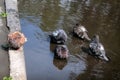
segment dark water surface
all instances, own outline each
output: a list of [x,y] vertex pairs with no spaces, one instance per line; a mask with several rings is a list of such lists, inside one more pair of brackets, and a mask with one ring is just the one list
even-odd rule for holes
[[[20,19],[23,33],[25,34],[28,39],[28,41],[24,46],[26,64],[28,80],[120,80],[120,61],[119,63],[120,55],[120,23],[120,1],[118,0],[19,0],[19,7]],[[110,58],[110,62],[105,62],[95,58],[87,54],[87,52],[83,51],[81,48],[81,46],[87,47],[88,43],[88,42],[83,41],[78,38],[74,37],[71,33],[73,27],[76,23],[80,23],[87,28],[90,37],[91,37],[95,34],[99,34],[100,38],[100,40],[103,44],[105,48],[107,56]],[[69,38],[67,43],[66,43],[68,47],[70,52],[70,56],[68,60],[67,61],[54,59],[54,55],[53,51],[55,46],[55,44],[50,44],[50,40],[48,36],[47,37],[47,32],[48,32],[61,28],[65,30]]]

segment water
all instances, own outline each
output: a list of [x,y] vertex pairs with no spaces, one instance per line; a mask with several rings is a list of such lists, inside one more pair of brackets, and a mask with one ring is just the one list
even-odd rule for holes
[[[108,0],[110,1],[102,0],[97,1],[93,0],[19,0],[19,7],[20,19],[22,28],[22,32],[25,34],[28,39],[28,41],[24,46],[26,64],[27,74],[28,80],[120,80],[120,65],[119,61],[120,55],[119,56],[120,50],[120,37],[119,33],[120,27],[120,1],[118,0]],[[75,37],[71,34],[73,26],[77,23],[80,23],[87,28],[90,37],[92,37],[94,34],[98,34],[100,36],[100,40],[103,44],[105,48],[107,56],[110,58],[110,62],[105,62],[98,59],[92,56],[87,54],[87,52],[86,52],[81,49],[81,46],[87,47],[88,43],[88,42],[81,40],[80,39]],[[48,36],[47,37],[47,32],[49,32],[61,28],[65,30],[69,38],[67,43],[66,43],[68,47],[70,52],[70,56],[68,60],[67,61],[54,59],[54,54],[53,49],[54,51],[55,44],[50,44],[50,40]]]

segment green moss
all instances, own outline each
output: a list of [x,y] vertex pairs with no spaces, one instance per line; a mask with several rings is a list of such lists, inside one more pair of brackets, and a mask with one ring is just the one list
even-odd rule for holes
[[7,17],[7,13],[3,12],[1,12],[0,15],[2,17]]
[[11,76],[6,76],[2,78],[4,79],[2,80],[13,80]]

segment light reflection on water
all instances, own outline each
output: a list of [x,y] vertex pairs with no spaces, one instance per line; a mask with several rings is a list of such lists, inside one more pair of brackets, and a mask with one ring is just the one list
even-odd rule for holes
[[[43,31],[39,29],[40,28],[36,26],[30,22],[26,19],[21,19],[21,25],[23,26],[22,31],[26,36],[28,40],[28,41],[24,46],[25,56],[26,64],[26,68],[27,72],[28,80],[39,80],[37,79],[48,80],[50,79],[55,80],[69,80],[69,76],[73,76],[69,74],[74,73],[76,75],[80,74],[85,68],[85,63],[81,60],[75,60],[75,64],[73,61],[70,61],[71,59],[68,60],[68,64],[66,60],[65,62],[63,61],[58,60],[56,59],[55,61],[53,54],[55,54],[51,51],[50,50],[50,44],[48,36],[45,36],[44,32]],[[61,67],[60,69],[61,65],[63,65],[62,68]],[[73,78],[75,78],[74,76]]]

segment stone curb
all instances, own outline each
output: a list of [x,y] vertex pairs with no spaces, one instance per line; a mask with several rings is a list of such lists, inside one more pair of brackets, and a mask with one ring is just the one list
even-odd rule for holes
[[[24,54],[23,47],[22,47],[18,50],[9,50],[8,55],[9,53],[10,67],[10,75],[13,79],[14,80],[27,80],[26,75],[25,62],[24,58]],[[10,32],[19,31],[21,31],[21,28],[19,18],[18,9],[17,4],[18,6],[17,1],[18,0],[5,0],[6,11],[7,15],[7,27],[9,28]]]

